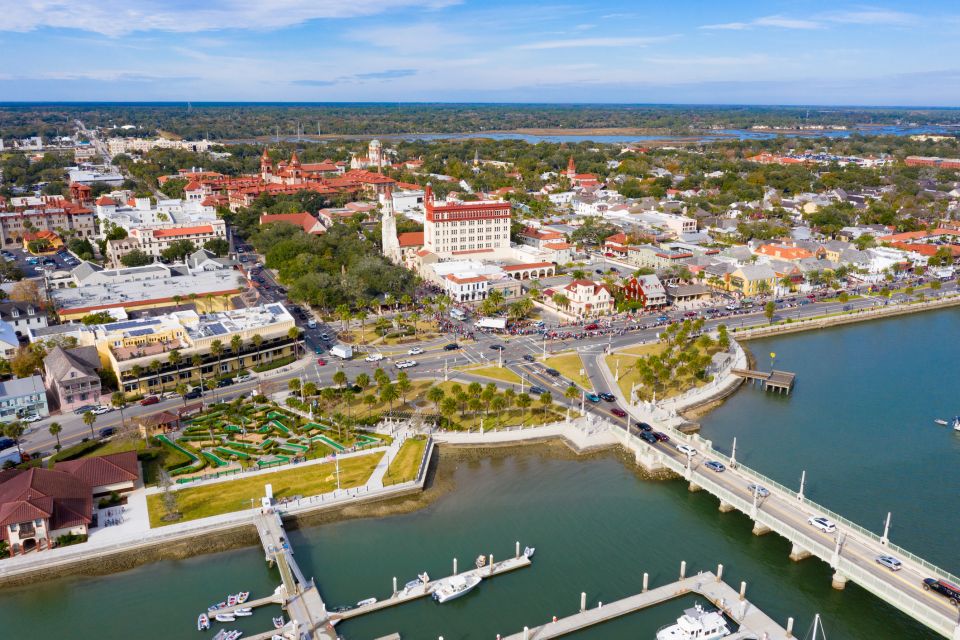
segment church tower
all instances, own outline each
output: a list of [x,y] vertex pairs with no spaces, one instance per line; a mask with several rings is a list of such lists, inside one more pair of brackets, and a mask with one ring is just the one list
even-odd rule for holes
[[261,178],[265,181],[270,181],[272,173],[272,162],[268,153],[268,150],[265,146],[260,161],[260,168]]
[[392,187],[388,184],[383,194],[382,214],[381,221],[382,251],[384,256],[392,262],[399,264],[402,260],[402,256],[399,244],[396,221],[393,204]]
[[375,167],[383,167],[382,147],[380,141],[375,139],[369,143],[368,150],[368,161],[370,166]]
[[566,175],[568,179],[573,180],[577,174],[576,173],[576,168],[573,156],[571,155],[569,159]]

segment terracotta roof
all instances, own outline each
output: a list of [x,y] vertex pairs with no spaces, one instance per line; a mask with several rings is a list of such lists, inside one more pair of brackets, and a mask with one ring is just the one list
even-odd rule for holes
[[92,516],[92,487],[82,480],[67,472],[38,468],[33,468],[13,474],[5,474],[5,480],[0,486],[0,539],[7,539],[8,529],[5,525],[41,518],[50,520],[50,528],[54,530],[90,523]]
[[424,232],[407,232],[398,234],[399,247],[403,247],[424,246]]
[[194,191],[201,190],[202,186],[195,180],[191,180],[184,188],[184,191]]
[[[92,487],[114,484],[131,481],[136,481],[139,476],[139,469],[136,451],[128,451],[108,455],[85,458],[55,463],[54,470],[65,472],[81,480]],[[176,421],[176,416],[171,417]]]
[[472,277],[460,278],[452,274],[446,275],[446,279],[447,279],[458,284],[462,284],[477,283],[487,281],[483,276],[476,276]]
[[563,250],[571,248],[573,246],[569,243],[563,242],[553,242],[551,243],[547,243],[543,245],[545,249],[546,248],[554,250]]
[[161,229],[155,230],[153,233],[154,237],[159,238],[186,235],[195,235],[208,234],[213,232],[212,226],[208,225],[202,225],[202,226]]
[[104,195],[99,198],[94,203],[99,206],[105,206],[116,205],[114,200]]
[[317,218],[306,212],[301,213],[283,214],[264,214],[260,216],[260,225],[278,222],[287,222],[301,227],[305,232],[310,233],[317,229],[320,224]]

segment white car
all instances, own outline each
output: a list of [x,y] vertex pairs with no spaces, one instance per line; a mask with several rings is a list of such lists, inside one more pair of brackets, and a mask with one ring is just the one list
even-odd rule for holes
[[820,516],[816,516],[808,518],[808,523],[821,531],[825,533],[834,533],[836,530],[836,524],[824,517]]
[[308,328],[312,328],[310,329],[316,328],[317,324],[315,320],[314,319],[310,319],[307,324]]
[[416,347],[412,348],[408,350],[408,355],[416,355],[423,354],[424,350],[422,348]]
[[20,422],[27,423],[32,423],[40,421],[42,419],[39,415],[35,414],[31,414],[20,418]]
[[689,445],[682,443],[678,443],[676,446],[677,450],[685,454],[689,457],[693,457],[693,456],[697,455],[697,451]]
[[383,355],[378,353],[374,353],[367,356],[365,359],[366,362],[375,362],[379,361],[383,359]]
[[240,375],[235,378],[235,383],[242,383],[250,381],[254,379],[253,374],[246,374]]
[[95,415],[102,415],[110,412],[113,408],[102,405],[99,405],[90,411]]
[[407,361],[401,361],[396,363],[396,369],[403,369],[416,366],[417,362],[413,360]]
[[898,571],[902,569],[902,564],[900,560],[893,556],[887,555],[881,555],[876,558],[876,562],[889,569],[892,571]]

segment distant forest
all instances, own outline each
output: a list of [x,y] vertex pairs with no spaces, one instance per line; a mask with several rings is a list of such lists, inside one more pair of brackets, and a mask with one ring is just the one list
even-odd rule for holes
[[746,128],[757,125],[792,127],[800,125],[847,125],[947,124],[960,125],[960,109],[914,109],[900,108],[653,105],[456,104],[398,103],[192,103],[6,103],[0,105],[0,138],[64,135],[72,133],[74,119],[81,119],[86,125],[103,127],[133,125],[139,128],[123,132],[127,135],[154,136],[161,132],[190,139],[230,140],[274,135],[278,131],[283,138],[297,134],[298,127],[307,135],[370,135],[429,133],[465,133],[485,131],[546,128],[583,129],[620,128],[645,129],[666,134],[696,133],[713,127]]

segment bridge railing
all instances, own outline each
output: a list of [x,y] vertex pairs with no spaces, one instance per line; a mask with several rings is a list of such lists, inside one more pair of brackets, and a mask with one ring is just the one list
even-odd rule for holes
[[[912,561],[931,573],[933,577],[944,579],[956,584],[960,584],[960,577],[895,544],[888,542],[884,544],[880,535],[817,503],[804,496],[802,504],[834,521],[841,527],[854,532],[860,536],[882,546],[893,555]],[[798,492],[744,465],[738,461],[736,465],[736,470],[754,482],[770,490],[775,490],[784,496],[798,501]],[[707,457],[721,461],[728,466],[732,466],[730,457],[714,449],[711,442],[703,438],[698,434],[684,434],[671,427],[666,427],[671,433],[671,437],[675,436],[694,445]]]

